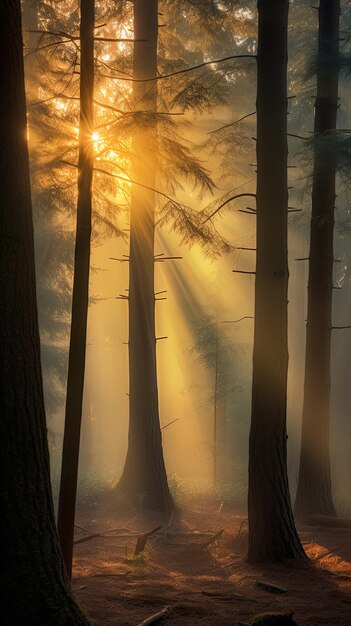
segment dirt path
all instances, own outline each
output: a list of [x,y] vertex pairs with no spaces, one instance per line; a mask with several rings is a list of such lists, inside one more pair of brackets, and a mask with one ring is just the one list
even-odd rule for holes
[[[245,561],[247,533],[244,518],[233,514],[221,514],[198,511],[187,514],[181,524],[174,524],[151,539],[143,557],[133,558],[136,537],[100,537],[76,546],[75,555],[73,589],[82,607],[87,611],[94,626],[135,626],[167,605],[171,612],[162,620],[161,625],[187,626],[198,624],[218,626],[236,626],[242,623],[250,623],[254,615],[264,612],[293,612],[298,626],[351,626],[351,531],[328,529],[301,529],[301,537],[311,562],[263,567],[249,566]],[[108,528],[125,527],[142,533],[158,525],[152,518],[146,523],[137,518],[132,520],[109,518],[101,511],[99,515],[94,510],[95,520],[87,513],[79,515],[79,523],[92,532]],[[273,593],[257,587],[257,581],[268,581],[286,589],[286,593]],[[207,548],[201,547],[211,534],[224,528],[224,534]],[[210,534],[201,536],[190,534],[200,530]],[[84,536],[84,531],[77,531],[77,536]]]

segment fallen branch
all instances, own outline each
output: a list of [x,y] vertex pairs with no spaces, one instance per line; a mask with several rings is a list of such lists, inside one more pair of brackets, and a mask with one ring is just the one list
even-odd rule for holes
[[225,529],[223,529],[218,532],[210,537],[207,541],[201,544],[200,545],[201,548],[204,549],[208,547],[210,545],[223,534],[224,530]]
[[[74,540],[73,543],[75,545],[89,541],[95,538],[103,536],[109,533],[114,532],[120,531],[126,529],[117,528],[103,531],[96,533],[91,534]],[[120,537],[129,536],[133,537],[135,533],[131,532],[121,534],[117,535]]]
[[287,593],[287,589],[268,582],[262,581],[256,581],[256,586],[272,593],[278,593],[280,594]]
[[327,552],[323,553],[315,558],[314,561],[317,561],[322,559],[332,554],[336,551],[338,547],[334,547],[334,548],[330,550]]
[[74,524],[74,527],[77,528],[82,531],[88,534],[90,534],[91,531],[77,524]]
[[139,623],[138,626],[148,626],[150,625],[158,622],[168,615],[170,611],[170,607],[166,606],[159,612],[151,616],[145,620]]
[[121,573],[100,573],[98,572],[92,575],[95,577],[124,577],[132,573],[132,570],[128,570],[128,571]]
[[244,519],[241,523],[238,530],[236,535],[235,538],[236,540],[240,536],[242,529],[245,524],[247,525],[248,524],[248,520],[246,519]]
[[233,599],[238,600],[247,601],[256,603],[257,601],[256,599],[245,596],[232,592],[229,596],[225,596],[220,593],[213,592],[207,591],[202,591],[201,594],[207,597],[210,597],[225,601],[232,601]]
[[144,534],[139,536],[137,540],[135,549],[134,554],[134,556],[136,556],[143,552],[146,546],[149,537],[158,531],[163,527],[159,526],[154,529]]

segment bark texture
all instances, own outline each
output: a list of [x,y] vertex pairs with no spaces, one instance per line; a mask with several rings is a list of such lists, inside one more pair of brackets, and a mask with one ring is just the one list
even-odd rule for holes
[[58,515],[58,529],[62,551],[69,576],[71,576],[76,495],[84,382],[89,291],[90,249],[91,234],[92,190],[94,152],[92,135],[94,127],[94,0],[81,0],[80,47],[81,51],[80,78],[80,113],[77,214],[71,325],[68,369],[65,423]]
[[71,594],[55,528],[50,481],[49,462],[40,360],[40,350],[36,298],[32,214],[28,160],[22,37],[20,0],[7,0],[0,3],[0,53],[1,63],[0,86],[0,325],[2,333],[0,379],[0,549],[1,557],[0,580],[1,622],[4,626],[73,625],[85,625],[89,622],[81,613]]
[[115,491],[116,500],[125,499],[133,505],[170,514],[174,506],[168,486],[163,454],[159,416],[157,378],[155,320],[154,263],[155,193],[145,187],[154,189],[157,169],[157,126],[155,118],[157,107],[157,82],[151,81],[157,74],[158,0],[134,0],[134,45],[133,76],[138,82],[133,83],[134,109],[140,112],[133,138],[133,160],[132,164],[133,178],[146,187],[133,185],[131,201],[129,283],[129,429],[128,450],[123,473]]
[[248,558],[249,562],[276,561],[305,556],[295,528],[290,500],[287,471],[287,448],[286,415],[288,353],[287,330],[287,292],[288,286],[287,231],[288,192],[287,187],[287,52],[288,0],[258,0],[259,24],[258,44],[257,129],[257,250],[253,368],[252,412],[249,451],[249,547]]
[[301,454],[298,487],[294,513],[300,519],[314,514],[335,515],[331,483],[329,444],[332,309],[333,279],[333,246],[336,166],[336,154],[333,146],[334,138],[331,131],[336,130],[338,101],[339,37],[340,0],[321,0],[319,8],[319,24],[317,74],[317,94],[315,104],[315,114],[314,133],[315,137],[310,244],[308,294],[304,396],[302,423]]

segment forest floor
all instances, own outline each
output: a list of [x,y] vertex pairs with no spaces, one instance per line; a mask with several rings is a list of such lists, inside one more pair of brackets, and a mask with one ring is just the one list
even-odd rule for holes
[[[188,626],[196,624],[219,626],[236,626],[250,624],[254,616],[266,612],[293,613],[297,626],[351,626],[351,530],[324,528],[300,527],[299,532],[310,561],[305,563],[288,563],[283,565],[257,566],[248,565],[245,560],[247,547],[247,524],[244,512],[218,512],[211,503],[200,502],[189,511],[184,511],[180,522],[164,521],[151,517],[142,519],[140,515],[130,518],[117,517],[108,512],[106,505],[97,504],[92,508],[78,510],[77,523],[92,533],[119,528],[114,532],[75,545],[73,589],[80,604],[89,616],[92,626],[136,626],[165,607],[169,607],[169,613],[160,621],[161,625]],[[153,529],[161,524],[162,529],[149,538],[148,545],[141,556],[133,557],[138,535]],[[268,582],[284,589],[283,594],[257,586],[258,581]],[[204,544],[223,529],[223,533],[206,548]],[[87,535],[83,530],[77,529],[76,539]]]

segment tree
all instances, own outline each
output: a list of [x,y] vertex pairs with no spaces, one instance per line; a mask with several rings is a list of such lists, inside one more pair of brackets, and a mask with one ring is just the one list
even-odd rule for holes
[[124,496],[135,505],[141,500],[144,507],[170,514],[175,507],[168,485],[163,455],[159,415],[156,360],[155,305],[154,273],[155,191],[157,164],[157,126],[155,116],[157,109],[157,84],[156,80],[157,72],[158,0],[139,0],[134,3],[134,26],[133,93],[134,107],[141,111],[144,118],[134,129],[133,138],[132,178],[140,183],[132,186],[130,225],[129,294],[129,428],[128,450],[123,473],[116,487],[116,497]]
[[336,515],[332,497],[329,449],[331,343],[332,319],[333,271],[334,258],[333,252],[336,161],[336,154],[332,145],[336,128],[338,102],[339,34],[340,2],[332,0],[321,0],[319,8],[319,25],[317,67],[317,92],[315,104],[314,137],[314,163],[310,241],[307,325],[305,365],[305,376],[300,465],[298,486],[295,507],[295,515],[300,519],[312,514]]
[[34,250],[27,138],[20,0],[8,0],[0,4],[0,53],[3,61],[0,82],[0,139],[1,143],[0,176],[1,209],[0,288],[1,301],[0,320],[2,331],[2,364],[0,377],[1,447],[0,464],[1,556],[2,623],[6,626],[34,626],[38,624],[64,625],[70,623],[76,626],[89,624],[73,599],[65,571],[55,527],[50,481],[49,465],[40,359],[40,350],[35,285]]
[[[203,43],[206,36],[206,45],[223,48],[233,39],[232,29],[225,27],[225,21],[231,13],[233,2],[225,2],[220,7],[215,3],[195,6],[186,0],[175,3],[166,1],[161,7],[174,27],[170,35],[166,33],[158,45],[158,3],[141,0],[134,4],[134,26],[133,107],[135,112],[132,132],[133,138],[132,179],[137,182],[132,187],[130,234],[129,337],[129,385],[130,420],[128,449],[124,471],[116,487],[116,498],[126,498],[136,505],[142,500],[145,507],[168,513],[175,508],[168,488],[163,456],[159,421],[156,356],[154,272],[155,260],[154,253],[155,227],[171,222],[173,230],[182,237],[183,243],[199,242],[205,251],[228,252],[232,249],[211,225],[205,224],[203,213],[185,206],[175,199],[175,190],[180,187],[180,178],[191,180],[203,190],[212,191],[213,183],[201,164],[189,151],[185,143],[177,136],[170,114],[195,110],[202,112],[212,106],[223,105],[229,93],[226,72],[217,67],[215,71],[208,66],[200,73],[196,73],[196,64],[201,69],[205,58]],[[156,211],[156,192],[158,178],[166,180],[166,189],[171,194],[155,219]],[[195,75],[191,77],[187,71],[195,64]],[[166,110],[159,114],[158,103]],[[175,86],[168,80],[175,76]],[[161,72],[157,75],[158,60]],[[237,55],[249,58],[253,55]]]
[[248,496],[249,518],[249,562],[276,561],[305,556],[295,528],[291,507],[287,471],[287,448],[286,413],[288,351],[287,338],[287,291],[288,287],[287,232],[288,195],[287,182],[287,56],[288,0],[259,0],[258,5],[259,20],[257,62],[258,73],[257,82],[257,248],[255,302],[255,320],[253,362],[252,406],[249,452],[249,492]]
[[50,428],[50,416],[62,406],[66,373],[65,351],[56,345],[57,338],[67,331],[67,325],[63,319],[64,314],[69,307],[71,293],[63,268],[66,264],[67,254],[67,243],[71,245],[71,237],[63,237],[55,222],[56,217],[51,198],[46,198],[43,206],[39,199],[41,190],[37,175],[41,171],[43,143],[50,143],[49,139],[43,138],[44,121],[37,105],[44,80],[41,76],[41,71],[39,55],[36,51],[40,46],[40,36],[38,32],[40,25],[40,14],[45,10],[44,3],[37,0],[22,0],[22,23],[24,32],[25,52],[24,50],[29,147],[36,264],[36,281],[42,364],[46,412]]
[[72,564],[75,509],[77,483],[85,365],[87,326],[89,295],[90,252],[92,201],[92,187],[94,160],[93,138],[94,124],[94,22],[95,4],[94,0],[81,0],[80,46],[80,111],[77,214],[73,285],[71,327],[67,384],[66,406],[58,516],[58,532],[68,575],[71,576]]
[[234,388],[230,386],[233,379],[233,364],[239,360],[239,356],[237,347],[230,338],[227,332],[229,326],[227,322],[220,321],[218,313],[214,315],[197,306],[189,288],[188,297],[192,305],[189,315],[191,321],[194,338],[194,345],[191,351],[198,353],[198,360],[210,371],[213,378],[213,387],[210,391],[209,403],[213,399],[213,425],[212,429],[213,435],[212,447],[213,467],[213,481],[214,491],[222,488],[229,479],[227,449],[229,448],[231,454],[231,446],[227,446],[228,433],[227,428],[227,402],[234,390],[238,389],[237,383]]

